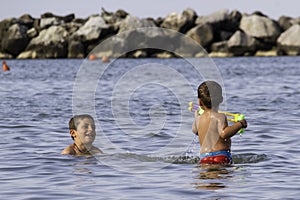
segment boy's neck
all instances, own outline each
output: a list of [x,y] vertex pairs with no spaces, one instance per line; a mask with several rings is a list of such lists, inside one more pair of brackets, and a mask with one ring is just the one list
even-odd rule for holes
[[203,107],[204,111],[211,112],[218,112],[219,108],[220,107],[214,107],[210,108],[204,107],[204,109]]
[[81,145],[74,143],[74,145],[79,152],[82,153],[88,153],[89,151],[92,147],[92,145],[87,145],[81,144]]

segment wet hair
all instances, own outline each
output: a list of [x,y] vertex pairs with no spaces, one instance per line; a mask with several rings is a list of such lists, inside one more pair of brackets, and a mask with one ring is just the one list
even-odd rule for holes
[[213,107],[219,106],[219,104],[223,101],[222,90],[221,86],[216,82],[214,81],[206,81],[202,83],[201,83],[198,88],[198,98],[203,102],[204,106],[205,106],[210,109]]
[[[78,127],[79,121],[80,119],[84,119],[86,118],[91,119],[94,123],[94,120],[92,116],[87,114],[83,114],[81,115],[76,115],[71,118],[69,122],[69,130],[77,130],[77,125]],[[71,136],[73,140],[74,140],[73,136]]]

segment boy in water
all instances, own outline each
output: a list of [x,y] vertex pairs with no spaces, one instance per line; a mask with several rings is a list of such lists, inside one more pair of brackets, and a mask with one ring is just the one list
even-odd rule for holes
[[231,137],[235,135],[241,128],[247,128],[247,120],[242,120],[233,124],[232,126],[228,126],[228,122],[225,114],[218,113],[219,105],[223,102],[222,90],[221,86],[217,83],[213,81],[204,81],[198,88],[198,101],[200,106],[204,111],[202,115],[198,115],[198,111],[195,111],[195,119],[193,123],[192,129],[193,133],[198,135],[201,148],[200,153],[200,164],[228,164],[232,163],[231,150]]
[[68,154],[77,156],[86,155],[90,155],[96,153],[102,153],[102,151],[96,147],[91,144],[94,142],[96,135],[94,119],[89,115],[85,114],[83,115],[76,115],[70,119],[69,124],[70,135],[74,141],[74,143],[65,148],[61,153],[62,154]]

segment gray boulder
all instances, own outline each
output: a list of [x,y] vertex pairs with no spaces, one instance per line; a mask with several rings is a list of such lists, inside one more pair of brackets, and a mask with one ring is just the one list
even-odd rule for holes
[[12,25],[17,23],[17,20],[14,18],[7,18],[9,19],[5,19],[0,22],[0,43],[1,49],[0,47],[0,51],[3,51],[2,45],[1,45],[4,37],[4,36],[7,32],[10,26],[12,26]]
[[300,24],[300,17],[296,18],[291,19],[291,23],[292,25],[296,24]]
[[191,9],[187,9],[180,13],[172,13],[167,16],[163,21],[160,26],[163,28],[171,29],[182,33],[186,33],[187,31],[195,25],[195,21],[197,17],[197,15],[195,11]]
[[227,40],[234,34],[237,29],[238,31],[239,24],[242,16],[241,13],[235,10],[229,13],[228,9],[224,9],[213,13],[206,16],[197,17],[196,24],[208,24],[212,26],[213,27],[214,37],[214,42],[223,41]]
[[[202,48],[196,42],[189,37],[172,30],[155,27],[141,27],[139,28],[131,29],[127,31],[124,31],[116,35],[105,40],[99,45],[94,49],[92,53],[99,57],[107,56],[112,57],[132,57],[145,56],[154,57],[169,56],[175,54],[182,56],[191,57],[199,52],[199,47]],[[189,38],[189,42],[184,41],[183,37]],[[193,46],[198,46],[197,52]],[[164,54],[164,51],[168,51],[168,54]]]
[[85,56],[85,49],[83,44],[79,41],[71,41],[70,43],[69,41],[68,48],[68,58],[84,58]]
[[179,57],[184,57],[188,58],[195,57],[206,57],[207,55],[207,53],[205,49],[197,42],[191,38],[185,35],[177,35],[177,38],[175,37],[170,38],[169,43],[172,44],[177,44],[173,47],[176,49],[172,51],[173,54],[178,56]]
[[287,30],[281,34],[277,41],[278,46],[289,55],[300,55],[300,26],[299,24],[295,24]]
[[23,51],[26,47],[29,41],[29,39],[26,33],[27,31],[27,27],[23,25],[17,24],[13,24],[4,35],[2,41],[2,47],[4,51],[15,56],[16,56]]
[[198,25],[187,32],[187,36],[188,36],[195,40],[196,42],[204,47],[206,47],[213,41],[214,37],[213,29],[211,25],[207,24],[202,24]]
[[105,40],[95,47],[90,53],[95,55],[97,58],[101,58],[104,56],[110,57],[113,58],[124,57],[126,52],[128,52],[126,47],[126,43],[125,38],[121,35],[123,34],[119,34]]
[[67,57],[67,44],[68,32],[63,28],[59,26],[52,26],[49,28],[41,31],[39,35],[31,40],[26,49],[23,55],[18,57],[26,58],[27,57],[21,57],[25,55],[30,56],[27,58],[32,58],[36,56],[36,58],[63,58]]
[[[141,49],[145,48],[149,48],[145,53],[148,55],[150,55],[158,52],[160,50],[150,49],[151,46],[157,46],[162,45],[166,43],[166,39],[164,29],[157,28],[155,24],[152,20],[144,19],[140,19],[131,15],[127,15],[127,17],[120,23],[119,27],[118,37],[119,35],[118,45],[123,44],[122,51],[128,52],[133,51],[130,55],[135,53],[134,51]],[[124,40],[125,41],[120,43],[120,40]]]
[[278,24],[272,20],[266,17],[257,15],[252,15],[248,16],[244,15],[241,20],[240,23],[240,29],[244,31],[247,35],[257,38],[266,42],[275,43],[277,39],[281,32]]
[[235,32],[237,29],[242,16],[241,13],[235,10],[229,13],[230,12],[226,9],[222,9],[222,10],[217,11],[210,14],[206,16],[199,16],[196,20],[196,24],[209,24],[213,26],[216,33],[217,31],[223,30],[233,32]]
[[[151,27],[155,27],[154,23],[145,19],[140,19],[131,15],[127,15],[125,18],[120,21],[117,21],[115,25],[119,27],[118,34],[114,36],[102,41],[99,45],[92,49],[91,53],[96,55],[96,57],[100,58],[104,56],[113,57],[125,57],[130,51],[133,54],[130,56],[135,57],[137,53],[131,51],[135,51],[143,47],[146,40],[144,33],[143,28]],[[155,34],[152,32],[148,32],[148,34]],[[148,54],[145,51],[144,54]],[[86,50],[89,51],[90,49]]]
[[228,47],[228,41],[219,41],[221,42],[216,42],[211,45],[211,51],[214,52],[220,52],[225,53],[229,52]]
[[76,31],[71,37],[72,39],[84,42],[85,43],[92,42],[100,39],[100,36],[104,34],[103,32],[107,32],[105,31],[109,30],[109,25],[107,25],[103,18],[99,16],[92,16],[94,17],[90,17],[87,22]]
[[229,51],[233,53],[236,56],[240,56],[246,53],[253,53],[255,50],[256,44],[256,40],[252,37],[241,31],[236,31],[234,35],[229,39],[227,43]]
[[32,28],[28,30],[27,31],[26,33],[29,39],[31,39],[37,36],[38,34],[37,30],[33,27],[34,28]]
[[45,13],[41,15],[41,17],[38,22],[34,22],[37,23],[39,23],[39,25],[34,25],[36,29],[40,31],[40,30],[49,28],[51,26],[56,26],[63,25],[63,24],[72,22],[75,18],[75,16],[74,14],[70,14],[65,16],[58,16],[51,13]]
[[61,25],[61,27],[63,27],[67,32],[68,30],[68,34],[71,35],[73,35],[78,29],[79,31],[79,27],[80,29],[83,25],[84,24],[80,23],[73,21],[75,22],[71,21],[73,22],[69,22]]
[[28,14],[26,14],[22,15],[22,16],[18,18],[18,22],[23,25],[29,28],[33,27],[34,21],[35,19]]
[[122,10],[117,10],[115,13],[106,11],[103,7],[102,9],[101,16],[105,21],[108,24],[113,25],[126,18],[128,14],[126,11]]
[[156,27],[155,23],[153,21],[145,19],[140,19],[137,17],[131,15],[127,15],[127,16],[123,21],[119,22],[119,29],[118,33],[121,33],[127,31],[134,30],[138,28],[151,27]]
[[285,31],[291,27],[292,25],[292,21],[291,23],[292,18],[290,17],[285,16],[281,16],[278,20],[278,23],[282,30]]
[[196,24],[218,24],[223,22],[227,20],[228,18],[229,13],[228,9],[224,9],[217,11],[205,16],[199,16],[196,20]]
[[51,26],[56,26],[60,25],[64,23],[64,21],[54,17],[51,17],[47,18],[41,18],[40,21],[40,28],[43,29],[49,28]]

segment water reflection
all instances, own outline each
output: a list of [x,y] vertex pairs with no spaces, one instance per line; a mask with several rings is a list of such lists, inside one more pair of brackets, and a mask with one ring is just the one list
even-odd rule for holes
[[199,167],[198,165],[194,173],[198,173],[195,177],[195,182],[191,184],[193,184],[194,188],[198,189],[215,190],[224,188],[228,187],[226,185],[227,180],[232,178],[232,171],[228,166],[218,165],[200,165]]
[[[77,158],[79,162],[74,163],[71,165],[75,167],[73,167],[73,172],[76,174],[83,174],[81,175],[93,174],[92,170],[90,168],[97,165],[98,164],[94,157],[92,156],[83,156],[81,157],[77,157]],[[82,160],[83,159],[85,160]]]

